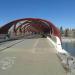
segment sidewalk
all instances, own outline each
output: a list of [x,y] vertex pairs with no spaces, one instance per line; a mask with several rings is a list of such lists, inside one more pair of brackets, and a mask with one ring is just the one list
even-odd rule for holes
[[38,39],[25,39],[24,41],[17,44],[7,49],[0,53],[0,75],[66,75],[66,72],[62,66],[60,61],[56,54],[56,51],[53,45],[50,43],[49,42],[46,38],[40,38]]

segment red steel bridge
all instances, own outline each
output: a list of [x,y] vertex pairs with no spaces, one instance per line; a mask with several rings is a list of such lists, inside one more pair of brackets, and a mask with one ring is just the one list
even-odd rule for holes
[[[9,75],[7,74],[12,75],[68,75],[65,73],[67,73],[65,69],[63,67],[61,63],[61,62],[58,57],[61,54],[63,50],[62,50],[60,38],[61,38],[60,32],[58,28],[53,24],[50,22],[46,20],[35,18],[23,18],[25,19],[21,19],[15,20],[6,24],[0,28],[0,54],[1,52],[0,57],[0,75]],[[45,37],[46,38],[41,38],[41,37]],[[57,57],[57,53],[58,55]]]
[[25,19],[21,19],[15,20],[6,24],[0,28],[0,35],[6,34],[8,37],[16,36],[14,37],[18,36],[22,36],[36,34],[47,35],[52,34],[50,35],[58,36],[60,39],[60,32],[58,28],[50,22],[46,20],[35,18],[23,18]]

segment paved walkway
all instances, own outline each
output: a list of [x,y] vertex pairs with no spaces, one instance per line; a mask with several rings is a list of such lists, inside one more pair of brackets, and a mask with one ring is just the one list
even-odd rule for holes
[[[13,42],[9,42],[5,43],[2,45],[0,45],[0,49],[4,48],[2,47],[6,47],[8,48],[6,49],[5,50],[0,52],[0,75],[66,75],[66,73],[61,64],[56,54],[56,51],[51,43],[49,43],[49,41],[45,38],[40,38],[38,39],[26,39],[14,41],[14,43],[18,42],[17,44],[13,45],[12,46]],[[7,47],[7,46],[10,45],[8,46],[12,45],[11,47]]]

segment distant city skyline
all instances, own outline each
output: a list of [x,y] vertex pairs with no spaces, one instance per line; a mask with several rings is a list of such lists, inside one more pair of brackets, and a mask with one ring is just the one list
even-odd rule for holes
[[0,0],[0,11],[1,9],[0,14],[0,26],[1,26],[14,20],[24,18],[39,18],[47,20],[51,22],[55,25],[60,28],[62,26],[64,28],[75,28],[75,0]]

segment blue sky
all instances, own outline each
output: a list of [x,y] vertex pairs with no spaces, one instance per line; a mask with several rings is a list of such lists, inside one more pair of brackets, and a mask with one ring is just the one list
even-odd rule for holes
[[71,28],[75,28],[75,0],[0,0],[0,25],[3,25],[7,23],[16,19],[25,18],[40,18],[45,19],[50,21],[58,27],[63,26],[63,28],[69,28],[67,27]]

